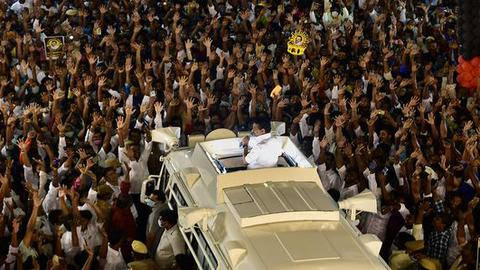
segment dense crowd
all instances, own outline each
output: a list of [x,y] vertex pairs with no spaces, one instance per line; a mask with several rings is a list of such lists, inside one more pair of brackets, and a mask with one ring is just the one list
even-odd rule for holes
[[[381,210],[378,214],[361,213],[359,227],[363,232],[376,234],[383,242],[381,256],[395,269],[410,269],[419,265],[428,269],[474,269],[479,223],[479,151],[480,127],[478,91],[470,92],[455,85],[455,69],[459,45],[456,40],[456,3],[452,0],[340,0],[311,2],[306,0],[273,1],[207,0],[190,1],[114,0],[109,1],[9,0],[0,2],[0,183],[0,264],[2,269],[189,269],[193,266],[178,229],[176,214],[167,208],[163,192],[154,191],[145,203],[140,202],[140,187],[149,174],[158,173],[158,159],[163,150],[151,140],[151,129],[169,126],[181,127],[183,145],[191,134],[206,134],[219,127],[246,132],[254,119],[261,117],[287,123],[289,136],[317,165],[322,184],[335,200],[342,200],[369,189],[377,196]],[[287,53],[287,39],[297,30],[303,31],[311,38],[304,55],[294,56]],[[64,55],[55,60],[46,56],[44,39],[51,36],[65,36]],[[269,94],[276,85],[282,86],[279,94]]]

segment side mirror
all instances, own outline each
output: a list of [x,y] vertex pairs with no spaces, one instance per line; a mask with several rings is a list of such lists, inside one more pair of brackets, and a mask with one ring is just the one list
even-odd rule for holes
[[151,131],[152,137],[152,141],[166,145],[165,146],[165,150],[166,152],[170,152],[173,148],[178,147],[180,136],[181,128],[179,127],[169,127],[165,128],[161,128],[157,129]]
[[355,220],[357,210],[369,212],[373,213],[377,213],[377,198],[370,190],[366,189],[357,195],[341,201],[338,203],[340,209],[345,209],[350,210],[350,216],[351,220]]
[[187,230],[193,228],[197,223],[203,232],[208,230],[208,219],[217,215],[216,209],[207,208],[189,207],[183,207],[178,209],[178,224],[183,228]]

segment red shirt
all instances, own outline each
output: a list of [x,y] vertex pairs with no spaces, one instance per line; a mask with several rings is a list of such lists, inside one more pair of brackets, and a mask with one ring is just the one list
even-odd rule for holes
[[115,231],[121,232],[126,238],[135,239],[136,235],[136,225],[135,220],[129,208],[124,209],[118,208],[114,206],[112,210],[112,230]]

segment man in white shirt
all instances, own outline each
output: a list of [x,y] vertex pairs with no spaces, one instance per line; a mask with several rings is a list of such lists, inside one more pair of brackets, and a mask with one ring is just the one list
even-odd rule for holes
[[272,138],[270,121],[266,119],[258,119],[253,122],[252,133],[256,136],[252,138],[246,137],[242,140],[244,151],[243,157],[248,169],[252,169],[273,167],[277,167],[278,158],[283,152],[281,144],[276,138]]
[[[106,255],[102,249],[99,257],[100,263],[104,263],[103,270],[125,270],[129,269],[124,259],[120,248],[123,243],[124,237],[121,233],[113,231],[115,232],[111,232],[108,238],[104,237],[103,241],[107,241],[108,242]],[[104,246],[101,247],[104,248]]]
[[178,261],[178,258],[182,258],[182,255],[186,255],[185,243],[177,224],[177,216],[175,212],[171,210],[167,209],[162,212],[158,221],[160,226],[165,229],[163,233],[155,254],[155,260],[160,270],[167,269],[174,269],[176,265],[182,264],[182,262]]
[[145,240],[146,238],[145,234],[146,230],[147,219],[150,210],[147,206],[140,202],[140,195],[142,184],[149,177],[148,162],[152,146],[151,138],[148,134],[145,141],[145,145],[143,151],[141,151],[141,146],[137,144],[130,145],[125,148],[121,147],[118,148],[119,158],[120,162],[127,165],[131,169],[125,173],[127,173],[131,185],[130,192],[138,215],[136,219],[138,227],[137,235],[140,240]]
[[143,181],[148,178],[149,174],[147,163],[149,158],[152,146],[151,140],[146,140],[143,152],[140,151],[140,145],[130,145],[126,150],[122,147],[119,147],[119,159],[124,165],[125,163],[129,166],[130,170],[129,174],[131,186],[130,191],[131,194],[140,194],[141,188]]
[[10,9],[18,15],[20,15],[23,10],[24,9],[28,9],[32,8],[32,2],[31,0],[27,1],[23,0],[19,0],[15,2],[10,6]]

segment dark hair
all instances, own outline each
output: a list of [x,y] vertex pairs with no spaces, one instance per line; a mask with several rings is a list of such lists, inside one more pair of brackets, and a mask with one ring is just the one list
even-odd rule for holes
[[132,203],[132,199],[131,199],[130,195],[121,193],[123,194],[121,194],[119,195],[116,201],[116,207],[123,209],[126,208],[130,207]]
[[80,217],[86,219],[90,221],[93,215],[92,214],[89,210],[81,210],[80,212],[79,210]]
[[177,222],[178,216],[177,218],[177,214],[175,211],[168,209],[164,209],[160,214],[160,216],[162,220],[167,222],[171,224],[171,225],[175,225]]
[[162,191],[158,190],[153,190],[151,194],[152,194],[158,197],[158,198],[162,203],[166,201],[166,199],[165,195]]
[[61,222],[62,210],[56,209],[52,210],[48,213],[48,220],[53,224],[57,224]]
[[261,118],[257,118],[253,120],[253,123],[258,125],[259,127],[259,129],[264,129],[266,133],[267,133],[271,132],[271,124],[269,119],[267,118],[263,118],[263,117]]
[[395,242],[397,246],[400,250],[406,250],[405,243],[410,241],[414,241],[415,239],[413,236],[408,233],[404,232],[400,232],[397,236],[395,240]]
[[123,238],[122,232],[117,229],[118,230],[112,230],[108,236],[109,242],[112,245],[116,245],[121,242],[121,241]]

